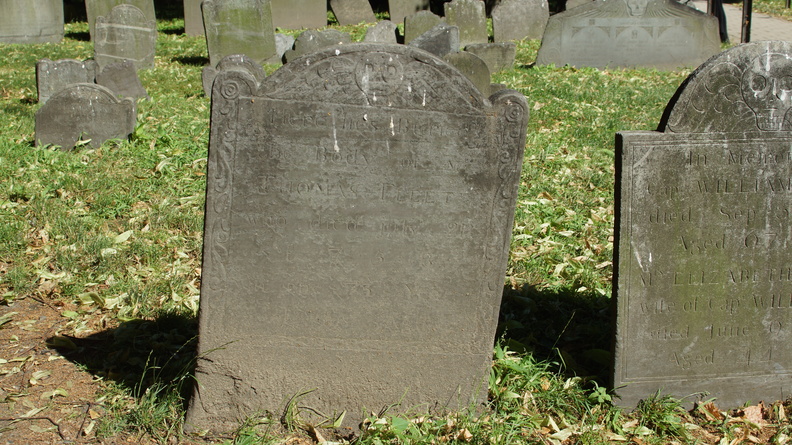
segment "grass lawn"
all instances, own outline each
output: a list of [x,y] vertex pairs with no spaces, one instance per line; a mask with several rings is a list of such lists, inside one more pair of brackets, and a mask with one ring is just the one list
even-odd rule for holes
[[[394,412],[371,418],[361,434],[304,423],[296,406],[287,413],[255,413],[226,437],[182,436],[181,427],[194,353],[200,280],[203,213],[210,102],[201,89],[201,68],[208,62],[204,39],[182,36],[182,20],[159,20],[156,67],[140,74],[152,100],[138,103],[138,124],[129,141],[109,142],[94,151],[82,146],[70,153],[34,146],[34,113],[38,109],[34,66],[38,59],[92,58],[86,23],[68,23],[66,39],[59,45],[0,45],[0,248],[0,437],[28,444],[64,440],[111,443],[307,443],[357,440],[364,444],[403,443],[549,444],[584,443],[786,443],[789,439],[788,405],[777,402],[724,413],[712,403],[687,412],[678,401],[662,396],[650,397],[634,412],[624,412],[612,405],[612,395],[605,388],[609,363],[614,207],[614,133],[621,130],[655,130],[665,105],[690,71],[619,70],[531,67],[540,42],[519,41],[516,67],[492,77],[527,96],[531,111],[499,333],[489,385],[490,406],[482,413],[444,413],[416,418]],[[365,27],[339,27],[361,41]]]

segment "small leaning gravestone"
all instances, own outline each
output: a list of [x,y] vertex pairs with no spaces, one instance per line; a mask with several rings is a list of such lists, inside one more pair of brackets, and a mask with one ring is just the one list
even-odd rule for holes
[[623,405],[630,406],[658,391],[681,398],[704,390],[723,407],[737,407],[748,401],[785,400],[792,392],[792,259],[792,153],[792,42],[757,42],[732,48],[707,61],[691,74],[668,105],[657,132],[625,132],[617,134],[617,213],[614,291],[617,309],[614,385]]
[[72,59],[51,60],[46,58],[38,61],[36,65],[36,73],[38,97],[38,102],[43,104],[52,96],[69,85],[77,83],[95,83],[98,67],[95,61],[90,59],[83,61]]
[[331,415],[346,411],[344,426],[357,425],[364,416],[400,402],[398,410],[467,407],[486,398],[493,342],[504,278],[528,116],[526,100],[520,93],[506,89],[486,98],[453,67],[425,52],[401,45],[358,44],[337,46],[296,59],[259,83],[241,67],[222,70],[213,84],[196,388],[186,418],[187,428],[219,430],[238,427],[238,420],[262,410],[281,414],[293,397],[300,395],[300,405]]

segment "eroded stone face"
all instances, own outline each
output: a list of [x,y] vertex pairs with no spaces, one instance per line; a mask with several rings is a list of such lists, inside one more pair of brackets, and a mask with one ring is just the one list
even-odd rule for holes
[[345,425],[356,426],[363,414],[402,401],[392,410],[468,406],[486,397],[486,385],[506,262],[527,122],[528,105],[519,93],[505,90],[486,99],[460,72],[436,57],[405,45],[340,45],[296,59],[265,79],[245,72],[243,63],[219,70],[213,85],[201,306],[198,387],[192,400],[186,424],[201,429],[234,428],[240,418],[264,409],[280,414],[289,398],[310,387],[300,404],[327,413],[346,411]]
[[745,102],[755,113],[759,130],[781,130],[784,126],[785,118],[792,104],[792,61],[789,54],[766,54],[753,59],[743,74],[741,85],[742,96]]

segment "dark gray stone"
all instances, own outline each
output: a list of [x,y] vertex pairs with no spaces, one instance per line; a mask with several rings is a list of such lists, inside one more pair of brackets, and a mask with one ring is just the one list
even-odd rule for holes
[[204,31],[203,18],[201,10],[201,6],[202,0],[183,0],[185,28],[185,34],[192,36],[204,35]]
[[241,55],[231,55],[223,59],[217,67],[205,66],[202,73],[202,80],[204,91],[207,96],[211,97],[214,80],[218,73],[223,70],[230,71],[243,71],[251,75],[260,83],[266,76],[266,74],[261,66],[247,56]]
[[15,43],[24,44],[47,43],[59,43],[64,37],[64,12],[62,0],[0,0],[0,43]]
[[94,83],[98,67],[94,60],[79,61],[74,59],[64,59],[55,61],[48,59],[42,59],[37,62],[36,67],[36,72],[38,96],[39,103],[44,103],[53,95],[67,86],[76,83]]
[[131,60],[137,69],[153,68],[157,34],[155,21],[148,20],[142,11],[136,7],[128,4],[122,4],[113,8],[107,16],[99,16],[96,20],[96,26],[94,39],[95,59],[100,69],[110,64],[125,60]]
[[479,0],[454,0],[444,4],[445,20],[447,24],[459,27],[460,45],[463,47],[470,44],[479,43],[488,43],[488,37],[487,25],[484,1]]
[[398,39],[399,35],[397,25],[388,20],[382,20],[375,25],[367,29],[364,39],[364,43],[375,43],[394,44],[398,43]]
[[526,39],[538,39],[542,38],[549,16],[549,6],[547,0],[504,0],[493,9],[492,14],[493,36],[494,42],[502,42]]
[[792,42],[757,42],[732,48],[707,61],[688,78],[669,104],[658,132],[624,132],[617,135],[617,217],[614,296],[617,303],[614,379],[619,405],[630,406],[658,391],[681,398],[704,391],[724,409],[738,407],[748,402],[782,400],[792,394],[792,324],[792,231],[790,201],[792,190],[792,131],[790,83],[792,72]]
[[481,93],[488,97],[490,93],[490,71],[485,62],[475,54],[464,51],[446,54],[442,59],[452,65],[471,81]]
[[554,64],[558,66],[569,65],[578,67],[587,66],[599,68],[615,67],[647,67],[670,70],[686,66],[696,66],[720,51],[720,43],[717,19],[673,0],[600,0],[553,16],[549,20],[536,61],[536,65]]
[[276,53],[279,60],[282,60],[286,52],[294,47],[295,38],[290,35],[275,33],[275,39]]
[[136,99],[142,98],[150,101],[150,96],[148,95],[139,78],[133,62],[129,60],[126,60],[105,66],[96,76],[96,83],[108,88],[121,97],[130,97]]
[[117,6],[124,4],[129,4],[134,6],[141,10],[147,19],[147,20],[156,22],[155,10],[153,0],[85,0],[86,13],[89,26],[89,32],[91,36],[91,40],[95,42],[95,27],[96,19],[101,16],[105,16],[109,15],[112,9]]
[[475,54],[483,60],[492,73],[510,69],[513,67],[516,55],[516,44],[513,42],[502,42],[498,43],[473,44],[465,47],[465,51]]
[[285,29],[321,28],[327,26],[327,0],[272,0],[272,20],[275,27]]
[[439,57],[442,57],[452,52],[456,52],[460,50],[459,35],[459,27],[448,25],[444,23],[440,23],[430,30],[412,40],[408,45],[422,49],[431,53]]
[[329,0],[330,6],[336,18],[340,25],[353,25],[361,23],[373,23],[377,22],[368,0]]
[[420,11],[404,18],[404,43],[408,44],[414,39],[428,31],[442,22],[444,23],[443,19],[430,11]]
[[305,31],[298,36],[294,44],[294,49],[286,52],[284,57],[288,63],[306,54],[314,52],[327,47],[344,44],[348,44],[352,42],[351,36],[347,33],[341,32],[334,29],[323,30],[325,31],[309,30]]
[[355,44],[332,47],[284,66],[261,82],[241,71],[219,72],[213,90],[208,170],[196,388],[187,414],[186,429],[237,429],[239,419],[266,410],[280,417],[289,399],[309,387],[299,404],[329,415],[346,411],[343,426],[357,425],[363,414],[391,406],[390,412],[465,408],[485,400],[520,173],[528,113],[526,99],[516,91],[503,91],[487,99],[454,68],[429,54],[404,45]]
[[259,64],[271,62],[277,62],[277,58],[270,0],[205,0],[202,5],[202,9],[209,56],[211,66],[217,66],[224,57],[235,54],[244,54]]
[[402,23],[406,17],[410,16],[420,11],[429,9],[430,4],[430,0],[388,0],[389,16],[391,21],[395,23]]
[[71,150],[80,141],[90,140],[88,146],[98,149],[105,140],[127,138],[135,128],[136,116],[136,103],[130,98],[118,98],[114,92],[103,86],[87,84],[75,84],[54,94],[35,114],[35,137],[37,146],[53,144],[59,146],[64,150]]

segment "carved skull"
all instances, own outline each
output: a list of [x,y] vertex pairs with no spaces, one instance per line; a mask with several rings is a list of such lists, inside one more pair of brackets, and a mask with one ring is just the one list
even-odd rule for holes
[[648,6],[649,0],[625,0],[628,7],[629,15],[632,16],[639,17],[644,15]]
[[757,125],[761,130],[776,131],[789,128],[789,123],[785,124],[785,115],[792,106],[792,60],[787,55],[775,53],[766,53],[752,60],[742,75],[741,86],[743,100],[755,112]]

